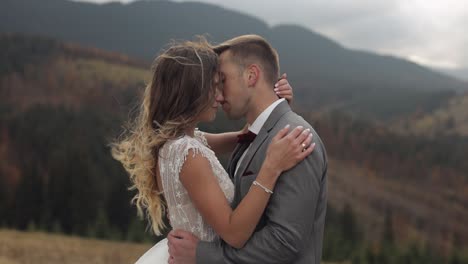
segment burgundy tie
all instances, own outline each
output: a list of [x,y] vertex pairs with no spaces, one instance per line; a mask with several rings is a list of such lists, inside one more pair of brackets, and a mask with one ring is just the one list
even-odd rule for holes
[[237,164],[239,160],[245,151],[249,146],[251,142],[255,139],[256,135],[256,134],[250,131],[246,133],[238,135],[238,141],[237,143],[239,144],[233,154],[233,156],[230,164],[228,168],[228,171],[231,178],[234,178],[235,170],[237,166]]
[[250,144],[255,138],[256,136],[256,134],[250,131],[249,131],[246,133],[238,135],[238,142],[239,144],[248,143]]

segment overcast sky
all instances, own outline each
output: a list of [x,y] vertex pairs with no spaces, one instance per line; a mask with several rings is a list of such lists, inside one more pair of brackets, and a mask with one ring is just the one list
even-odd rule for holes
[[[215,4],[259,17],[271,25],[282,23],[291,23],[301,25],[327,36],[349,48],[367,50],[383,54],[390,54],[409,59],[428,66],[454,69],[459,68],[468,68],[468,4],[466,0],[304,0],[281,1],[277,0],[262,1],[241,0],[198,0],[202,2]],[[117,0],[78,0],[83,1],[100,3],[111,2]],[[127,3],[135,0],[119,0]]]

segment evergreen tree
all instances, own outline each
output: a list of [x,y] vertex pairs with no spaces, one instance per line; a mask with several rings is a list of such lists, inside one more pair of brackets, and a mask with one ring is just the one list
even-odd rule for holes
[[395,242],[393,227],[393,225],[392,212],[390,208],[387,208],[384,220],[382,243],[384,247],[393,247]]

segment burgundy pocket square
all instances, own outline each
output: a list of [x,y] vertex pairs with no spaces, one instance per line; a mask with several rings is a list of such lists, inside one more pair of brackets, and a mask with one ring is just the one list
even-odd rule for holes
[[242,177],[251,175],[255,174],[251,171],[246,171],[242,176]]

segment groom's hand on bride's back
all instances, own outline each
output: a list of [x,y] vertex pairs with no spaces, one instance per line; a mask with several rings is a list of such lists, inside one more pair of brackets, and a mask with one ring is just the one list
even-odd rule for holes
[[167,237],[168,241],[169,253],[170,257],[168,263],[171,264],[196,264],[196,250],[199,239],[191,233],[181,230],[173,230],[169,232]]

